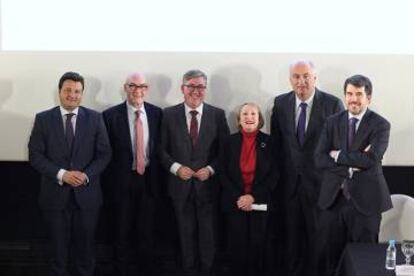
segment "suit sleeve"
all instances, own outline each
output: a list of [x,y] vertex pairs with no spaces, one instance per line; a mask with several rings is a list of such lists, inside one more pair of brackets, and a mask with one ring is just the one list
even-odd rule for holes
[[[273,152],[273,156],[280,156],[282,153],[282,140],[279,122],[278,117],[278,110],[276,98],[272,109],[271,119],[270,124],[271,122],[270,130],[270,134],[272,138]],[[278,161],[282,159],[280,157],[276,162],[278,167],[282,165],[280,161]]]
[[[230,170],[228,165],[232,162],[237,162],[234,160],[232,160],[233,155],[227,151],[220,151],[220,160],[219,181],[226,197],[225,200],[226,200],[225,205],[232,205],[237,206],[237,202],[238,198],[242,195],[242,190],[235,188],[240,185],[232,179]],[[226,149],[231,150],[231,139],[229,135],[222,144]],[[230,156],[230,161],[229,159]]]
[[332,132],[333,126],[333,120],[328,119],[325,123],[320,136],[315,152],[315,165],[319,168],[325,170],[343,177],[348,177],[348,167],[341,165],[343,164],[336,163],[329,153],[333,148],[333,142],[332,144],[333,138]]
[[350,152],[341,151],[338,157],[337,163],[344,166],[353,167],[361,169],[368,169],[371,167],[375,166],[382,161],[383,156],[388,146],[390,131],[390,124],[386,120],[380,121],[369,137],[370,137],[368,145],[370,146],[369,150],[356,151]]
[[29,161],[32,166],[41,174],[53,179],[57,179],[57,174],[60,168],[57,164],[55,164],[47,158],[46,153],[46,133],[45,124],[43,118],[38,114],[35,119],[34,125],[31,133],[28,146],[29,152]]
[[211,161],[209,165],[216,171],[219,169],[219,165],[220,161],[219,162],[220,157],[220,153],[224,151],[225,147],[224,145],[225,141],[230,134],[230,132],[225,114],[223,110],[220,110],[217,115],[217,119],[218,129],[217,133],[218,137],[217,136],[218,142],[218,147],[216,157]]
[[170,145],[169,147],[170,139],[170,127],[168,119],[169,120],[170,116],[167,115],[165,111],[164,110],[164,115],[161,122],[161,141],[160,154],[161,162],[164,168],[169,172],[170,168],[175,161],[170,154],[169,151]]
[[94,156],[92,160],[89,165],[85,168],[84,172],[89,178],[94,177],[102,173],[105,168],[108,164],[111,159],[112,152],[106,128],[103,119],[101,115],[99,115],[96,122],[97,124],[97,129],[95,135],[95,147]]

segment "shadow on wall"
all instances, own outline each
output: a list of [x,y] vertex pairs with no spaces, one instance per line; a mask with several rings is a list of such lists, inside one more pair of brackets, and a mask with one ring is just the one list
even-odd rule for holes
[[[230,129],[232,133],[236,131],[237,117],[239,106],[246,102],[253,102],[259,105],[259,106],[264,114],[269,97],[261,88],[262,74],[261,76],[260,71],[249,65],[245,64],[240,64],[238,65],[227,66],[219,68],[212,73],[209,83],[210,83],[209,91],[207,97],[208,101],[212,104],[222,108],[230,112],[227,116]],[[237,98],[233,96],[237,94]],[[237,99],[243,99],[241,101]]]
[[[28,154],[27,145],[30,131],[32,127],[33,118],[28,118],[19,114],[19,110],[17,108],[16,112],[11,112],[5,109],[8,100],[11,98],[14,92],[13,83],[12,79],[0,79],[0,125],[2,129],[0,132],[0,160],[5,160],[9,161],[18,160],[28,160]],[[16,143],[16,137],[26,137],[23,147],[20,143]]]
[[164,108],[178,103],[171,103],[167,101],[169,93],[180,93],[180,91],[171,91],[172,87],[172,82],[171,78],[167,76],[162,74],[153,73],[149,73],[145,75],[150,87],[147,97],[148,102],[149,102],[162,108]]

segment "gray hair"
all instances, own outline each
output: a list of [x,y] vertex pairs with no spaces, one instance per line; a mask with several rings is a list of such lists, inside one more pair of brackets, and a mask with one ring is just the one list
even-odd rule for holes
[[183,76],[183,84],[191,79],[197,78],[202,76],[207,83],[207,75],[202,71],[197,69],[193,69],[186,72]]
[[294,61],[290,63],[289,68],[289,72],[291,72],[294,66],[295,67],[297,65],[301,64],[305,64],[309,66],[312,70],[315,74],[316,73],[316,69],[314,63],[312,61],[304,59],[297,59],[299,60],[294,60]]

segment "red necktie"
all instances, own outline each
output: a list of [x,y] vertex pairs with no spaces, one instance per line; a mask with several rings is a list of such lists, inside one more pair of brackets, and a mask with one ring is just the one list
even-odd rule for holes
[[136,129],[136,168],[137,172],[141,175],[143,175],[145,171],[144,148],[144,138],[143,127],[142,122],[140,118],[140,111],[135,111],[136,117],[135,123]]
[[197,143],[198,135],[198,122],[197,117],[198,111],[194,110],[190,111],[191,116],[190,129],[190,135],[192,143],[192,144],[194,147]]

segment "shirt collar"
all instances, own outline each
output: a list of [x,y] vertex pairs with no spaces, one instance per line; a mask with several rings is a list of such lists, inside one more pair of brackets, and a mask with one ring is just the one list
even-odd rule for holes
[[360,122],[367,111],[367,109],[364,110],[364,111],[357,115],[355,115],[351,113],[348,110],[348,120],[352,118],[354,118],[358,119],[358,122]]
[[185,110],[185,114],[188,115],[190,111],[194,110],[198,112],[198,115],[202,116],[200,115],[202,115],[203,107],[204,104],[202,103],[196,108],[195,109],[191,108],[187,105],[184,103]]
[[303,102],[307,104],[308,107],[311,107],[313,103],[313,100],[315,95],[316,89],[309,98],[305,101],[303,101],[300,99],[295,95],[296,109],[298,109],[300,104]]
[[141,108],[137,108],[133,106],[127,101],[126,102],[127,108],[129,113],[131,114],[135,114],[135,112],[139,110],[140,112],[140,114],[142,114],[146,115],[144,104],[144,103],[139,107]]
[[73,111],[69,111],[65,109],[61,106],[60,105],[60,110],[62,117],[70,113],[72,113],[76,115],[77,116],[79,111],[79,107],[76,107]]

